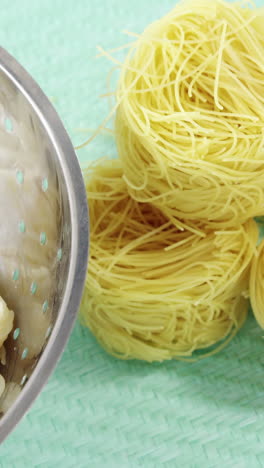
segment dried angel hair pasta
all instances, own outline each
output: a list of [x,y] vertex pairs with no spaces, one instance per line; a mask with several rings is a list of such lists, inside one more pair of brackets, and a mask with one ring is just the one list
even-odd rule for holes
[[[242,325],[247,314],[248,278],[250,262],[254,254],[258,235],[257,223],[253,220],[225,230],[213,231],[206,224],[198,226],[203,232],[203,238],[195,232],[180,229],[170,222],[159,209],[148,203],[140,203],[131,197],[123,177],[123,169],[120,160],[111,160],[98,163],[88,169],[86,175],[86,186],[89,203],[91,228],[90,239],[90,256],[85,289],[81,309],[81,319],[110,353],[122,358],[136,358],[151,362],[174,358],[183,359],[193,356],[195,350],[203,349],[207,355],[219,350],[230,340]],[[212,350],[208,348],[216,343],[217,347]]]
[[231,4],[221,0],[184,0],[163,18],[149,26],[131,45],[125,63],[120,63],[107,52],[100,50],[121,68],[115,105],[96,133],[100,132],[108,120],[116,113],[115,134],[119,155],[119,160],[99,163],[89,168],[86,175],[86,185],[90,208],[91,232],[89,268],[81,310],[81,318],[108,351],[121,358],[135,358],[152,362],[175,358],[188,360],[197,358],[196,350],[202,350],[201,357],[214,353],[227,344],[243,323],[247,313],[249,289],[254,312],[259,323],[264,329],[264,295],[262,291],[264,242],[257,250],[258,229],[253,217],[264,215],[264,9],[252,8],[245,2]]
[[117,92],[116,139],[120,157],[123,163],[124,175],[131,196],[138,201],[154,203],[172,221],[180,218],[193,220],[197,219],[206,221],[216,228],[224,228],[244,222],[252,217],[263,214],[264,196],[264,38],[263,30],[264,10],[218,0],[187,0],[178,4],[168,15],[149,26],[131,47],[121,71]]

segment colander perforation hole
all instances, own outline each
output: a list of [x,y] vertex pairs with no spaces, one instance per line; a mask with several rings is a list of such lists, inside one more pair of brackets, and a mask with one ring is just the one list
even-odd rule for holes
[[16,175],[16,179],[18,184],[21,185],[24,183],[24,175],[23,171],[19,170],[17,170]]
[[35,295],[37,291],[37,289],[38,287],[36,282],[34,281],[31,283],[30,290],[31,295]]
[[26,231],[26,225],[24,221],[25,220],[20,220],[18,226],[19,232],[21,233],[25,233]]
[[20,274],[20,272],[18,268],[16,268],[13,273],[12,278],[14,282],[15,280],[15,282],[19,280]]
[[21,359],[23,360],[27,358],[29,350],[27,349],[29,348],[24,348],[23,353],[22,351]]
[[20,328],[16,328],[13,333],[13,339],[16,340],[17,340],[20,334]]
[[62,259],[63,251],[62,253],[62,248],[59,248],[57,254],[57,260],[60,262]]
[[49,326],[46,333],[45,338],[47,339],[50,335],[52,330],[52,326]]
[[44,246],[45,244],[46,246],[47,241],[47,237],[46,232],[41,232],[40,237],[40,244]]
[[4,121],[4,125],[5,129],[8,133],[11,133],[13,130],[13,125],[12,120],[8,117],[6,117]]
[[43,303],[42,308],[42,310],[44,314],[47,312],[49,305],[48,300],[47,300]]
[[48,178],[44,178],[42,181],[42,188],[43,192],[47,192],[47,191],[49,187],[49,185]]
[[25,374],[22,378],[20,384],[22,386],[25,384],[28,379],[28,376]]

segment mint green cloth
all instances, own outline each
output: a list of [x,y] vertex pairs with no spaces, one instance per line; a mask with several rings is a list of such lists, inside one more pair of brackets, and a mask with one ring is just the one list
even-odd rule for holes
[[[0,467],[7,468],[125,468],[129,467],[170,468],[254,468],[264,466],[264,347],[263,334],[251,316],[236,338],[223,352],[204,361],[192,364],[173,362],[151,365],[138,362],[121,362],[107,355],[87,330],[76,325],[66,350],[55,372],[30,411],[16,429],[0,447]],[[174,0],[0,0],[0,43],[22,63],[52,100],[75,144],[82,141],[88,134],[78,132],[78,128],[96,128],[108,111],[108,102],[98,98],[106,90],[105,77],[111,66],[106,59],[95,59],[97,44],[109,49],[128,42],[132,39],[120,33],[124,29],[140,32],[148,23],[174,7]],[[105,135],[78,154],[82,163],[98,156],[116,154],[112,138]]]

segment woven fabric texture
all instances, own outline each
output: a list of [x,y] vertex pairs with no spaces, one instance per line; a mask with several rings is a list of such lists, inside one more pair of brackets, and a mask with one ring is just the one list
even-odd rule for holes
[[[242,331],[222,353],[200,362],[190,364],[174,362],[151,365],[138,362],[121,362],[107,355],[88,332],[77,323],[63,356],[53,375],[27,415],[0,448],[0,468],[101,468],[135,468],[139,467],[160,468],[232,468],[264,467],[264,346],[263,333],[250,316]],[[80,143],[87,135],[79,129],[95,129],[108,110],[108,103],[98,97],[106,90],[106,76],[112,65],[104,59],[96,59],[96,45],[101,45],[107,49],[120,46],[132,39],[121,33],[123,29],[139,32],[151,21],[161,16],[174,6],[174,0],[6,0],[1,0],[0,29],[0,43],[22,63],[52,100],[75,144]],[[97,139],[90,147],[78,152],[82,164],[96,157],[116,154],[112,139],[106,136]]]

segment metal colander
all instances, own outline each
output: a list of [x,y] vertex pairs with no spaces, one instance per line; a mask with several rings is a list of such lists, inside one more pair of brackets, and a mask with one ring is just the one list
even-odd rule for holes
[[2,359],[0,370],[6,381],[5,391],[0,399],[0,441],[2,441],[23,415],[38,394],[54,367],[66,343],[78,309],[87,267],[88,231],[88,217],[85,191],[80,169],[71,143],[57,114],[38,86],[19,64],[4,50],[0,49],[0,294],[15,314],[14,327],[5,344],[6,362]]

